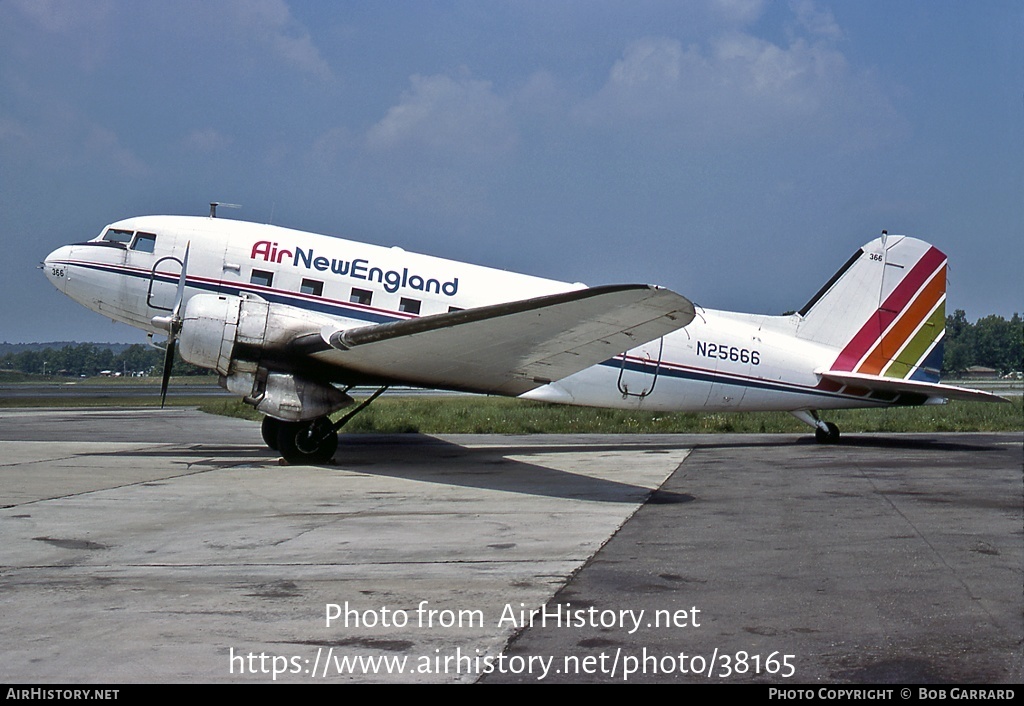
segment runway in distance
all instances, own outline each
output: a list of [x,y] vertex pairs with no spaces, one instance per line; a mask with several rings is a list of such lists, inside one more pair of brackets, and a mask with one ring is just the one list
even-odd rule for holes
[[[264,414],[263,440],[291,463],[322,463],[334,457],[340,427],[392,384],[512,396],[558,403],[655,411],[787,411],[814,428],[819,442],[837,442],[839,428],[819,418],[819,410],[944,403],[949,398],[1003,401],[989,393],[939,384],[945,324],[946,256],[932,245],[907,236],[883,234],[860,248],[798,312],[783,317],[708,310],[667,289],[646,285],[588,286],[545,279],[338,238],[218,217],[213,203],[209,217],[141,216],[112,223],[91,241],[58,247],[42,263],[48,279],[62,292],[93,311],[167,339],[161,396],[165,396],[176,346],[184,360],[219,373],[221,385]],[[327,416],[355,403],[349,393],[356,385],[379,388],[368,400],[335,422]]]

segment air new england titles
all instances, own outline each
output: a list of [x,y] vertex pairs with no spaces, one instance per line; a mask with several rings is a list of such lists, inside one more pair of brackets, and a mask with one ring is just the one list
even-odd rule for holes
[[262,240],[253,244],[250,254],[250,259],[280,264],[287,264],[293,267],[322,272],[327,272],[360,280],[380,283],[387,292],[394,293],[401,289],[408,289],[428,293],[441,294],[451,297],[457,294],[459,286],[458,276],[446,281],[410,271],[409,267],[403,267],[399,270],[375,266],[366,258],[357,258],[349,260],[333,257],[329,258],[315,253],[314,249],[295,246],[281,246],[276,242]]

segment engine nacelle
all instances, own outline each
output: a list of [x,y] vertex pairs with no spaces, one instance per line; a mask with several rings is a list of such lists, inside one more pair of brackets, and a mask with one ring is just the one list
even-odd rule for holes
[[221,384],[230,391],[243,396],[245,402],[253,406],[262,413],[278,419],[289,421],[304,421],[327,415],[352,404],[354,400],[348,395],[330,385],[310,381],[290,373],[271,372],[261,369],[256,373],[240,372],[221,378]]
[[270,303],[258,298],[198,293],[190,299],[185,308],[179,341],[179,351],[184,360],[200,367],[215,370],[220,374],[222,386],[239,395],[264,414],[289,421],[302,421],[326,415],[351,404],[352,398],[328,384],[307,379],[288,371],[271,370],[262,364],[263,353],[270,351],[284,351],[298,336],[317,333],[332,320],[290,306]]
[[[233,296],[202,294],[192,296],[185,308],[178,349],[183,360],[203,368],[212,369],[225,376],[229,375],[243,303],[247,305],[245,320],[259,326],[260,308],[251,306],[252,301]],[[262,302],[262,327],[265,331],[267,313],[266,302]]]

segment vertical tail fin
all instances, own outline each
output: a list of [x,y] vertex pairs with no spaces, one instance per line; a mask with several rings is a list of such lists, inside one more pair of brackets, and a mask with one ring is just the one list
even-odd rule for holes
[[799,313],[803,317],[796,332],[799,337],[835,347],[840,351],[830,369],[875,376],[937,383],[941,367],[945,321],[946,255],[928,243],[903,236],[882,235],[859,250]]

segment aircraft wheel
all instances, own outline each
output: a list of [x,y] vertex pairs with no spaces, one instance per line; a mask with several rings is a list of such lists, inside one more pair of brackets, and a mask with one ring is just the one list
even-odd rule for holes
[[282,422],[269,416],[264,416],[261,426],[261,435],[266,445],[272,450],[277,451],[279,448],[279,433]]
[[815,429],[815,437],[817,442],[823,444],[832,444],[837,443],[840,437],[840,432],[838,428],[834,423],[826,422],[827,431],[817,428]]
[[326,463],[332,459],[338,447],[338,434],[329,427],[333,426],[326,416],[305,422],[279,422],[278,450],[288,463],[296,465],[321,464]]

